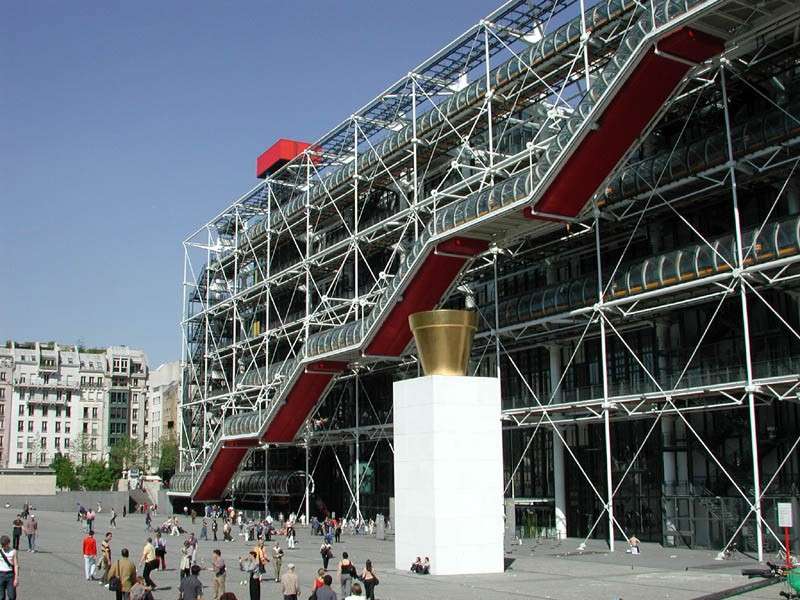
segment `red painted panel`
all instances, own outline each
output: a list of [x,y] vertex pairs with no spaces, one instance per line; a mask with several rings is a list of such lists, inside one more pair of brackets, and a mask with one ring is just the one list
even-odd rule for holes
[[[566,163],[535,207],[536,211],[573,217],[581,211],[591,196],[650,121],[689,69],[688,65],[657,55],[652,49],[644,56],[606,108],[600,119],[599,128],[588,134]],[[697,62],[702,61],[721,52],[724,46],[721,40],[685,27],[657,43],[660,50]],[[530,208],[525,208],[525,217],[536,218]]]
[[198,501],[208,501],[221,499],[225,489],[229,482],[248,450],[246,447],[231,447],[225,446],[218,453],[208,471],[204,473],[202,482],[196,494],[194,495],[193,500]]
[[[275,171],[285,164],[298,156],[311,145],[307,143],[299,141],[284,139],[280,139],[276,142],[257,158],[256,175],[259,178],[265,178],[267,174]],[[312,161],[316,162],[316,160],[312,158]]]
[[458,257],[441,255],[434,252],[428,255],[402,294],[402,300],[394,306],[365,352],[366,355],[385,356],[399,356],[410,342],[412,334],[408,324],[408,316],[414,313],[432,309],[437,305],[445,291],[449,288],[469,257],[473,256],[486,249],[488,245],[485,241],[467,238],[453,238],[444,242],[437,247],[438,251],[465,256],[464,260]]
[[271,422],[264,437],[266,442],[291,442],[299,429],[335,374],[328,372],[304,372],[299,377],[286,398],[285,402]]

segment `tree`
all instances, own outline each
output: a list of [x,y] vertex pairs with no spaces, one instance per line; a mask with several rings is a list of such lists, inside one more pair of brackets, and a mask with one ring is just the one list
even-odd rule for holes
[[84,489],[90,491],[106,491],[111,489],[115,479],[110,469],[106,467],[104,463],[100,461],[91,460],[80,468],[80,478]]
[[81,433],[73,440],[73,444],[71,449],[72,461],[80,466],[84,466],[86,462],[86,458],[90,453],[94,451],[91,447],[91,438],[85,433]]
[[175,471],[177,466],[178,450],[178,445],[174,435],[170,434],[165,434],[161,439],[159,443],[160,451],[160,455],[158,467],[158,474],[163,481],[167,481],[171,478]]
[[138,467],[144,471],[147,469],[148,459],[147,447],[137,439],[126,437],[121,439],[110,448],[109,467],[117,477],[121,476],[122,471],[128,470],[133,467]]
[[58,452],[54,457],[50,467],[55,471],[56,477],[56,484],[60,489],[75,490],[79,488],[80,484],[73,461],[68,457]]

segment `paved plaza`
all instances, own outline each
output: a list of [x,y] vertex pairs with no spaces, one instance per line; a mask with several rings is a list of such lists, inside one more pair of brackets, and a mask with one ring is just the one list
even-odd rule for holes
[[[393,541],[344,534],[342,543],[334,546],[333,570],[343,551],[347,551],[360,570],[366,559],[371,559],[380,580],[375,596],[381,600],[474,599],[630,599],[692,599],[704,594],[744,584],[748,581],[739,574],[741,567],[754,564],[747,557],[725,562],[713,561],[713,551],[673,550],[650,544],[643,545],[643,555],[634,557],[619,550],[612,555],[601,542],[590,543],[582,554],[576,551],[578,541],[531,543],[514,547],[506,556],[507,570],[504,574],[454,577],[415,575],[393,569]],[[40,522],[39,553],[25,553],[26,542],[23,536],[20,556],[22,572],[19,600],[40,600],[44,599],[75,600],[110,599],[114,596],[101,585],[84,581],[81,542],[83,534],[73,513],[36,512]],[[199,542],[198,559],[208,566],[213,548],[220,548],[228,564],[228,591],[233,591],[240,600],[248,600],[247,587],[235,561],[252,547],[237,536],[234,542]],[[308,538],[307,530],[299,529],[297,550],[286,550],[284,565],[295,562],[301,583],[301,599],[308,598],[314,574],[321,565],[319,554],[319,538]],[[142,515],[119,517],[112,546],[115,559],[122,547],[128,547],[136,562],[147,535]],[[183,538],[167,536],[167,570],[154,572],[152,577],[161,588],[154,593],[156,600],[173,600],[177,598],[179,543]],[[16,510],[0,508],[0,531],[9,534]],[[744,598],[778,598],[779,585],[738,596]],[[279,584],[265,581],[262,585],[262,598],[281,600]],[[108,527],[109,515],[104,512],[98,515],[96,526],[98,545]],[[200,578],[208,585],[206,598],[211,599],[210,572],[205,570]],[[182,525],[199,533],[200,518],[192,528],[188,519],[181,518]],[[285,550],[285,540],[278,538]]]

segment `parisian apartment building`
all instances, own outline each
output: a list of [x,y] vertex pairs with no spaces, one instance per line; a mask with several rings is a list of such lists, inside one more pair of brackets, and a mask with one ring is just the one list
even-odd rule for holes
[[177,441],[181,429],[179,423],[180,415],[179,406],[180,398],[181,366],[180,361],[172,361],[160,365],[149,372],[149,386],[147,402],[148,406],[148,424],[145,440],[148,444],[153,469],[158,468],[160,444],[165,437],[170,437]]
[[56,454],[68,455],[79,463],[91,460],[108,460],[110,447],[127,436],[147,444],[150,431],[148,396],[149,368],[145,352],[123,346],[89,349],[49,342],[19,342],[9,341],[0,351],[0,468],[22,468],[48,465]]

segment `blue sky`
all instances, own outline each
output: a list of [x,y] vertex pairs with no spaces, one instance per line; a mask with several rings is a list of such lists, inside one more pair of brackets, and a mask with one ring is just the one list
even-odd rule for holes
[[146,350],[153,365],[178,358],[182,239],[253,185],[255,156],[280,137],[313,140],[500,4],[473,0],[385,2],[154,2],[46,1],[0,2],[0,339],[39,339],[91,345],[125,344]]

